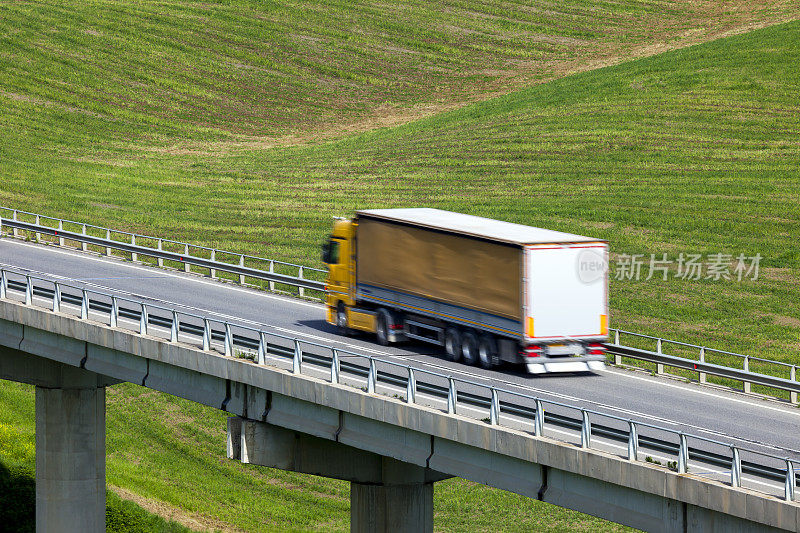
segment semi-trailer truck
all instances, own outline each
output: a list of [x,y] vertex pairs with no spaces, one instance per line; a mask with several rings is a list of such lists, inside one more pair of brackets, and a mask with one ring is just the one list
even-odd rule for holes
[[604,342],[608,335],[608,242],[599,239],[429,208],[359,210],[352,219],[335,219],[331,237],[323,246],[323,261],[328,265],[326,320],[345,335],[357,330],[374,333],[382,346],[411,339],[441,346],[448,359],[490,368],[505,362],[523,364],[530,373],[597,371],[605,366]]

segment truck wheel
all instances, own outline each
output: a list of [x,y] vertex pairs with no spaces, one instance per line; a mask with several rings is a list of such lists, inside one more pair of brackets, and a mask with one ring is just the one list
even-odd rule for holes
[[462,355],[461,344],[461,336],[457,328],[449,327],[445,330],[444,337],[444,345],[447,359],[451,361],[459,361]]
[[349,330],[347,318],[346,309],[344,303],[340,302],[337,307],[336,314],[336,324],[337,330],[340,335],[349,335]]
[[479,340],[478,345],[478,362],[481,367],[485,369],[489,369],[495,366],[495,361],[497,352],[495,340],[491,335],[482,335]]
[[464,363],[471,365],[475,365],[478,360],[478,341],[476,335],[470,332],[468,332],[463,334],[462,339],[462,358]]
[[380,345],[385,346],[389,345],[388,330],[388,325],[386,315],[385,313],[378,313],[376,321],[376,333],[377,341]]

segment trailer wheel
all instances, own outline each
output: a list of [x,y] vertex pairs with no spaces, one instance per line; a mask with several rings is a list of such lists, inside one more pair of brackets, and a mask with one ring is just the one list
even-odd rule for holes
[[478,345],[478,362],[481,367],[485,369],[489,369],[495,366],[495,362],[497,355],[497,351],[495,339],[490,335],[482,335],[479,340]]
[[449,327],[445,330],[444,337],[444,345],[447,359],[451,361],[459,361],[462,355],[461,344],[461,336],[457,328]]
[[475,365],[478,360],[478,340],[475,334],[471,332],[467,332],[462,335],[462,358],[464,363],[471,365]]
[[380,345],[385,346],[389,345],[388,330],[388,325],[386,313],[379,312],[376,321],[376,333],[377,341]]

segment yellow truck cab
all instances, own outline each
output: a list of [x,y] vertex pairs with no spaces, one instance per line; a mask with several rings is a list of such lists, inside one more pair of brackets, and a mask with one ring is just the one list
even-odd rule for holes
[[327,322],[337,326],[341,333],[346,334],[349,330],[354,329],[370,332],[375,332],[375,312],[356,311],[356,268],[355,239],[357,222],[342,218],[337,218],[334,222],[333,230],[328,241],[323,244],[323,260],[328,266],[328,276],[326,284],[326,302],[327,306],[326,317]]
[[353,220],[336,219],[329,239],[323,246],[323,261],[328,265],[326,320],[345,334],[356,330],[374,333],[381,345],[413,339],[442,347],[450,360],[490,368],[503,361],[524,364],[530,373],[589,371],[603,368],[608,330],[608,242],[599,239],[428,208],[366,210],[357,212]]

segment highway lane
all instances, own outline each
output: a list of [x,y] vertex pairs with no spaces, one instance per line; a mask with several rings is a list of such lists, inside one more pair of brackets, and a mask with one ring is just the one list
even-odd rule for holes
[[781,456],[800,457],[800,412],[795,408],[774,402],[663,378],[655,378],[627,370],[611,369],[595,374],[533,377],[512,368],[486,371],[446,361],[436,354],[432,347],[424,345],[381,347],[367,337],[343,338],[324,322],[322,305],[293,298],[263,292],[180,272],[167,271],[51,246],[37,245],[9,239],[0,239],[0,264],[29,271],[46,278],[66,280],[77,286],[85,285],[108,292],[117,291],[163,305],[177,304],[188,310],[307,339],[463,377],[475,381],[518,390],[556,401],[649,422],[718,440],[732,441]]

